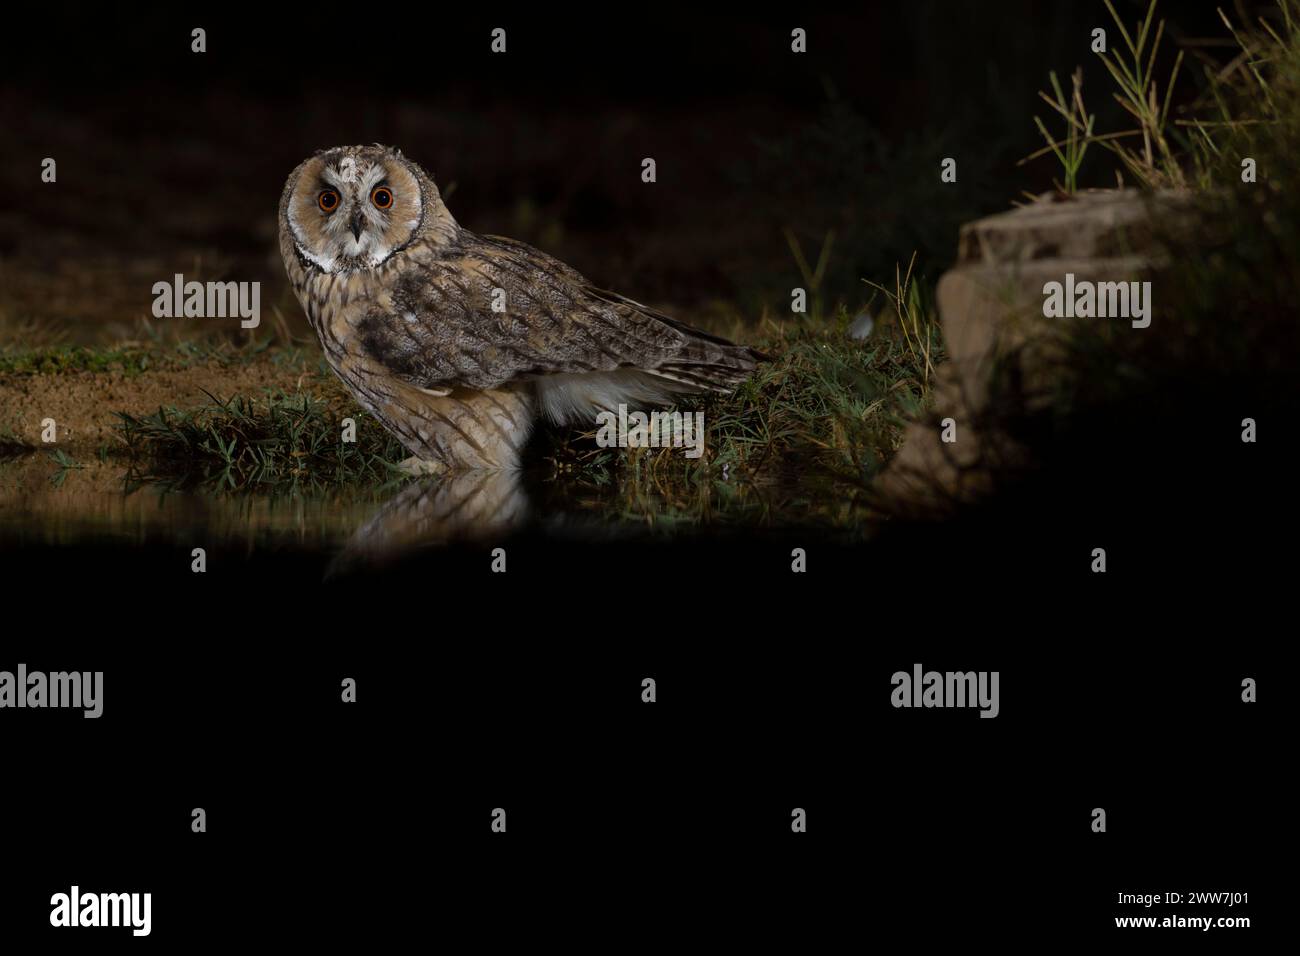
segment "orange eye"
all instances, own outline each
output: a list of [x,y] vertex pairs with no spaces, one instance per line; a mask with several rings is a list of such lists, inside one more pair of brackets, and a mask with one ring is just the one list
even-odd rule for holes
[[321,209],[327,213],[333,212],[339,204],[340,198],[337,192],[331,189],[328,189],[321,192],[318,197],[318,203]]
[[391,207],[393,203],[393,194],[387,187],[379,186],[374,189],[371,195],[372,203],[378,208],[383,209],[387,209]]

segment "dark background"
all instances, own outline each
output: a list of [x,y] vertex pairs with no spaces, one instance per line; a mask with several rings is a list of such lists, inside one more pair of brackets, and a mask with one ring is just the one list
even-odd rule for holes
[[[1085,66],[1085,92],[1103,130],[1128,128],[1110,79],[1089,49],[1091,28],[1106,25],[1113,45],[1120,39],[1101,3],[862,3],[851,13],[805,7],[766,15],[658,5],[626,12],[495,6],[488,10],[428,6],[194,7],[137,12],[73,8],[54,32],[5,31],[0,118],[5,133],[0,255],[7,263],[4,295],[13,314],[67,322],[82,339],[127,327],[149,309],[153,281],[177,271],[203,279],[262,280],[264,311],[276,303],[298,332],[307,328],[286,288],[275,238],[278,199],[289,172],[314,151],[339,144],[376,141],[397,145],[434,175],[463,226],[536,243],[599,282],[702,323],[714,318],[753,324],[764,311],[784,311],[799,274],[783,230],[791,229],[811,264],[830,230],[835,234],[824,294],[854,309],[870,297],[863,280],[885,281],[917,251],[919,272],[934,279],[953,258],[959,224],[1050,187],[1056,161],[1015,162],[1043,145],[1031,119],[1037,113],[1058,129],[1037,94],[1055,69],[1066,84],[1074,67]],[[1177,3],[1160,12],[1171,20],[1156,69],[1165,78],[1178,40],[1227,38],[1211,3]],[[1215,46],[1193,45],[1179,87],[1180,104],[1198,93],[1199,56],[1224,54]],[[1086,185],[1113,186],[1112,162],[1097,148],[1080,175]],[[58,190],[31,187],[45,155],[59,161]],[[939,161],[958,158],[958,184],[938,184]],[[790,30],[808,30],[809,53],[790,52]],[[507,29],[507,54],[488,50],[493,26]],[[657,160],[658,183],[641,183],[641,159]],[[195,25],[207,30],[207,53],[189,51]],[[1146,8],[1131,0],[1116,5],[1131,24]]]
[[[1268,934],[1268,873],[1279,864],[1276,708],[1285,688],[1263,679],[1259,705],[1240,703],[1240,676],[1276,673],[1274,660],[1185,638],[1187,617],[1137,643],[1114,623],[1117,609],[1073,609],[1078,625],[967,640],[919,637],[905,645],[865,635],[832,646],[796,629],[759,641],[630,625],[613,635],[499,633],[397,644],[341,637],[374,621],[336,604],[340,636],[323,642],[280,629],[260,637],[230,628],[198,628],[145,648],[95,649],[80,642],[24,655],[30,669],[104,668],[104,716],[93,721],[65,711],[5,711],[9,786],[5,935],[79,947],[229,945],[258,940],[379,946],[464,939],[486,946],[537,938],[601,947],[619,939],[665,945],[684,936],[829,947],[858,939],[925,941],[1083,939],[1128,947],[1248,947]],[[975,710],[894,710],[889,675],[918,661],[928,669],[999,669],[1001,715],[981,720]],[[137,940],[124,930],[49,930],[49,896],[75,883],[86,890],[153,892],[153,935]],[[1117,892],[1246,891],[1254,902],[1231,910],[1118,906]],[[1251,930],[1115,930],[1113,915],[1250,915]],[[640,702],[641,677],[657,678],[658,702]],[[1089,831],[1093,806],[1107,808],[1108,833]],[[807,809],[809,832],[790,833],[790,810]],[[190,809],[207,809],[208,833],[190,832]],[[507,834],[490,833],[490,811],[507,808]],[[358,703],[340,703],[339,682],[358,680]]]
[[[869,940],[1102,940],[1109,946],[1247,946],[1262,939],[1278,809],[1282,668],[1271,649],[1287,615],[1291,561],[1268,540],[1269,508],[1291,474],[1278,452],[1238,443],[1186,476],[1073,472],[939,528],[887,531],[869,552],[792,534],[600,545],[549,536],[508,541],[509,573],[491,576],[489,547],[452,546],[370,574],[323,580],[330,557],[284,550],[209,553],[209,574],[196,576],[173,544],[23,550],[4,569],[9,596],[35,623],[3,632],[1,668],[105,670],[105,715],[5,710],[3,937],[82,948],[225,946],[264,939],[321,943],[568,941],[577,947],[788,939],[813,953]],[[0,236],[9,301],[88,328],[147,311],[149,284],[174,269],[282,284],[273,217],[285,176],[312,150],[346,141],[392,141],[434,173],[465,226],[538,242],[601,282],[642,298],[755,315],[796,273],[780,229],[789,224],[809,245],[838,230],[831,288],[852,305],[861,285],[919,247],[933,276],[954,252],[957,223],[1050,184],[1050,163],[1017,170],[1014,161],[1038,146],[1031,119],[1047,71],[1089,62],[1087,31],[1108,21],[1100,4],[916,2],[839,14],[793,11],[769,18],[650,8],[530,12],[367,7],[62,12],[56,26],[6,32],[0,123],[5,131]],[[1114,904],[1117,892],[1249,891],[1252,930],[1115,930],[1112,916],[1158,913]],[[1002,712],[893,710],[888,677],[918,661],[933,670],[1001,670]],[[76,882],[85,890],[153,892],[154,935],[136,940],[125,930],[48,931],[49,897]],[[1221,34],[1210,10],[1171,2],[1164,11],[1185,35]],[[1228,476],[1231,511],[1204,512],[1203,488]],[[31,187],[44,155],[60,159],[56,197]],[[937,159],[958,156],[960,190],[935,190]],[[1156,433],[1172,450],[1205,433],[1199,429]],[[791,26],[809,30],[810,54],[789,54]],[[1240,703],[1241,677],[1260,679],[1261,703]],[[491,57],[488,32],[506,26],[510,53]],[[794,546],[810,548],[808,575],[788,572]],[[1089,551],[1108,547],[1109,574],[1089,573]],[[809,833],[789,833],[791,807],[808,809]],[[188,53],[194,25],[208,29],[208,54]],[[338,702],[342,677],[358,679],[359,703]],[[1091,807],[1107,808],[1109,833],[1090,833]],[[494,806],[508,808],[509,833],[488,831]],[[639,182],[644,155],[658,159],[659,183]],[[658,679],[658,703],[640,703],[641,677]],[[192,807],[207,809],[209,833],[190,833]],[[1095,69],[1093,108],[1107,110]]]

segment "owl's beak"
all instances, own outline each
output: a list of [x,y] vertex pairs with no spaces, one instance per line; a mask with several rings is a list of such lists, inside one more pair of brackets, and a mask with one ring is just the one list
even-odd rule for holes
[[363,226],[363,217],[361,212],[358,210],[353,212],[349,223],[350,229],[355,239],[359,241]]

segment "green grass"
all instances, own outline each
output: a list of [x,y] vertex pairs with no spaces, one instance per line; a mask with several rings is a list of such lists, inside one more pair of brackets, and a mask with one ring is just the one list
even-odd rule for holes
[[[1066,138],[1055,141],[1040,117],[1034,116],[1034,124],[1048,145],[1019,161],[1023,164],[1051,152],[1062,166],[1064,183],[1056,182],[1058,190],[1072,195],[1078,189],[1078,172],[1090,144],[1096,144],[1112,153],[1136,182],[1148,188],[1166,188],[1187,186],[1186,162],[1200,157],[1193,150],[1176,156],[1176,145],[1188,145],[1188,138],[1170,127],[1169,113],[1184,54],[1178,51],[1167,82],[1162,86],[1155,77],[1155,65],[1164,32],[1165,20],[1154,20],[1158,0],[1150,0],[1145,18],[1130,31],[1109,0],[1103,1],[1122,42],[1122,50],[1112,47],[1097,55],[1117,89],[1111,93],[1117,104],[1137,122],[1137,128],[1104,134],[1094,134],[1095,114],[1090,114],[1083,99],[1083,70],[1073,72],[1070,96],[1066,97],[1054,71],[1049,73],[1052,95],[1040,90],[1039,97],[1066,121]],[[1131,147],[1122,140],[1141,137],[1141,147]]]
[[[257,398],[238,396],[190,409],[165,407],[145,417],[119,413],[125,452],[133,464],[127,480],[132,483],[162,483],[174,487],[198,485],[214,490],[243,491],[312,491],[349,483],[386,483],[398,477],[390,464],[405,457],[399,443],[373,421],[357,412],[341,414],[330,404],[303,393],[292,395],[280,392]],[[356,420],[356,442],[343,441],[343,418]]]
[[0,460],[26,455],[35,450],[32,444],[8,428],[0,428]]
[[1121,184],[1126,171],[1138,185],[1148,189],[1185,188],[1209,189],[1219,184],[1225,138],[1238,136],[1247,127],[1275,124],[1294,114],[1294,105],[1286,99],[1288,63],[1296,41],[1296,19],[1300,12],[1295,0],[1280,0],[1273,11],[1253,24],[1237,25],[1220,9],[1219,15],[1230,37],[1237,45],[1236,55],[1226,64],[1204,63],[1201,93],[1187,109],[1185,118],[1170,117],[1185,52],[1179,50],[1164,84],[1156,78],[1156,65],[1166,22],[1155,19],[1158,0],[1150,0],[1145,17],[1130,30],[1109,0],[1103,0],[1122,44],[1098,56],[1114,86],[1111,96],[1136,123],[1134,128],[1101,134],[1093,132],[1095,115],[1088,112],[1082,94],[1083,70],[1074,71],[1070,96],[1065,95],[1054,71],[1048,74],[1053,94],[1040,91],[1039,96],[1067,125],[1064,139],[1054,139],[1039,116],[1032,119],[1047,145],[1019,161],[1021,165],[1051,153],[1063,170],[1064,182],[1055,183],[1062,192],[1073,194],[1078,189],[1078,173],[1089,145],[1096,144],[1120,161],[1115,177]]
[[104,348],[92,348],[80,346],[53,346],[44,348],[17,350],[0,352],[0,374],[16,375],[59,374],[82,371],[96,373],[121,371],[130,376],[167,363],[168,359],[155,353],[152,349],[135,346]]
[[61,487],[66,480],[68,475],[71,471],[83,469],[85,465],[77,462],[62,450],[57,449],[49,453],[49,458],[58,466],[58,470],[51,476],[51,483],[56,487]]
[[679,406],[705,412],[705,452],[699,459],[687,459],[681,449],[601,449],[594,444],[594,433],[559,435],[549,456],[553,481],[582,487],[591,497],[591,506],[614,517],[668,527],[710,521],[778,521],[856,529],[870,516],[869,485],[898,450],[907,421],[928,408],[933,366],[944,354],[933,312],[921,310],[925,298],[911,285],[904,290],[902,317],[892,312],[868,340],[856,341],[844,334],[850,318],[845,311],[822,323],[792,322],[770,328],[752,343],[773,357],[731,396]]
[[166,345],[159,343],[133,343],[111,346],[53,345],[34,347],[0,346],[0,375],[54,375],[80,372],[101,373],[120,371],[128,378],[150,371],[187,369],[199,364],[235,364],[255,361],[266,352],[274,361],[295,368],[305,368],[318,363],[319,355],[298,346],[275,347],[269,339],[246,344],[223,341],[195,340]]

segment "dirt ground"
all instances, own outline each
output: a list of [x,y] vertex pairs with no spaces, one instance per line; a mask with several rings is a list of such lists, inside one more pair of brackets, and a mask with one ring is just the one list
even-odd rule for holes
[[[310,369],[274,361],[270,356],[237,363],[210,362],[179,369],[163,369],[130,374],[123,371],[74,371],[51,374],[0,375],[0,433],[43,451],[61,449],[75,459],[96,454],[101,447],[118,445],[116,412],[150,413],[165,405],[184,407],[207,404],[211,401],[205,390],[222,400],[236,394],[258,396],[266,389],[281,389],[293,393],[303,389],[317,393],[332,380]],[[42,421],[53,418],[56,428],[56,444],[42,441]]]
[[[204,390],[223,400],[234,395],[259,396],[266,389],[307,392],[333,401],[342,395],[332,376],[315,369],[315,353],[306,351],[298,361],[286,361],[285,353],[271,351],[231,361],[217,359],[142,371],[65,371],[37,374],[0,372],[0,539],[58,545],[82,540],[87,533],[107,533],[120,540],[143,542],[163,537],[184,539],[201,528],[203,544],[269,535],[295,544],[331,547],[346,538],[368,515],[374,503],[326,495],[311,499],[241,498],[163,493],[153,488],[127,489],[128,461],[112,452],[123,445],[116,432],[117,411],[146,415],[167,404],[183,408],[211,403]],[[55,419],[57,442],[43,443],[41,421]],[[76,465],[64,468],[54,455],[60,451]]]

